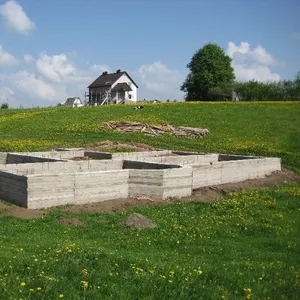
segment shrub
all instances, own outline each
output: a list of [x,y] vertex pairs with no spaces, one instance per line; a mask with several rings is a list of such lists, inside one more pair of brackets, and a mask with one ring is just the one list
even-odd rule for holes
[[0,110],[1,109],[8,109],[9,107],[8,103],[5,103],[1,104]]

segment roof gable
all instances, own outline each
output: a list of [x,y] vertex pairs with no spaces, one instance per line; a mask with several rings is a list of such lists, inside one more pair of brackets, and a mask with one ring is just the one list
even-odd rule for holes
[[138,89],[138,87],[136,84],[128,74],[127,72],[123,71],[124,72],[109,73],[105,74],[104,72],[94,81],[87,87],[89,88],[104,87],[108,87],[112,86],[115,82],[125,74]]

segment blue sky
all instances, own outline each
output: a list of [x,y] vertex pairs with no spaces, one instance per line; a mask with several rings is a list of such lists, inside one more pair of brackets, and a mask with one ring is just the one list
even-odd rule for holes
[[82,96],[88,84],[104,71],[126,70],[139,85],[138,98],[182,99],[183,95],[179,89],[188,71],[186,65],[196,50],[209,42],[218,43],[233,59],[233,65],[237,79],[242,80],[256,79],[262,81],[285,79],[292,79],[300,68],[300,1],[292,0],[285,1],[275,0],[184,0],[53,0],[49,1],[27,0],[0,0],[0,103],[8,99],[12,106],[55,105],[70,96]]

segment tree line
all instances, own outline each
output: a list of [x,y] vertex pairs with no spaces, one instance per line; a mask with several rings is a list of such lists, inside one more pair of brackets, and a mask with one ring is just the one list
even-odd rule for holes
[[275,101],[300,100],[300,72],[295,76],[294,80],[282,80],[278,82],[260,82],[253,80],[246,82],[236,81],[232,64],[232,59],[226,54],[222,48],[215,44],[209,43],[195,53],[187,66],[190,70],[189,74],[180,88],[185,94],[185,101],[219,101],[230,100],[249,101]]

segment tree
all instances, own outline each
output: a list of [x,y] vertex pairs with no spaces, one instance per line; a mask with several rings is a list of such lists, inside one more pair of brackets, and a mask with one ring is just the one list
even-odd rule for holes
[[186,93],[185,99],[186,101],[201,100],[213,100],[212,98],[217,92],[218,98],[223,94],[228,96],[228,89],[230,89],[235,79],[234,71],[231,65],[231,58],[216,44],[209,43],[195,53],[187,67],[191,70],[180,89]]
[[1,103],[0,109],[8,109],[9,107],[8,103],[3,103],[2,105]]

